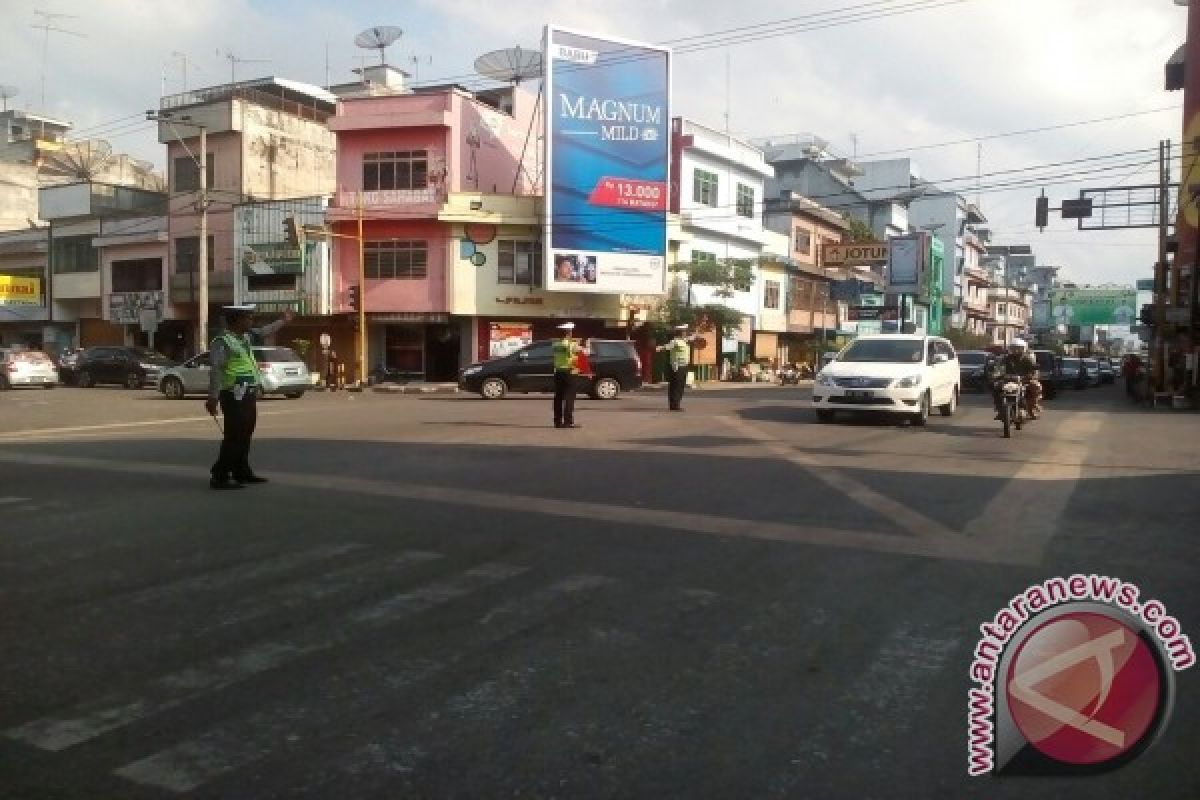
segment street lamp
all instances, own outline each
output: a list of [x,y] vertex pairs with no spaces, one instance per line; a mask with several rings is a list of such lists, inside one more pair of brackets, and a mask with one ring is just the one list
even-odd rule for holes
[[[170,112],[147,110],[146,115],[147,120],[168,124],[175,132],[178,140],[193,161],[197,163],[199,172],[199,192],[200,226],[198,248],[198,264],[199,282],[197,304],[197,352],[201,351],[208,346],[209,299],[208,266],[208,202],[206,126],[191,120],[190,116],[174,117]],[[199,158],[192,154],[175,128],[175,123],[199,129]]]

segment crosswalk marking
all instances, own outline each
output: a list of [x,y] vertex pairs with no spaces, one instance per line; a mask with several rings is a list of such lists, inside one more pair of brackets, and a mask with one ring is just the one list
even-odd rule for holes
[[398,594],[376,605],[353,614],[331,634],[327,625],[310,625],[285,638],[261,642],[229,655],[213,658],[202,664],[153,679],[141,692],[114,693],[95,701],[74,706],[65,716],[47,716],[6,731],[5,736],[50,751],[60,751],[176,707],[207,693],[219,690],[314,653],[324,651],[351,641],[361,633],[403,620],[526,572],[528,567],[492,561],[449,578]]
[[287,748],[289,741],[304,739],[308,731],[318,735],[330,725],[329,717],[342,718],[368,712],[379,704],[378,695],[365,687],[384,686],[389,694],[428,678],[558,613],[563,613],[570,607],[568,598],[592,592],[615,583],[613,578],[591,575],[572,576],[526,596],[508,601],[488,613],[468,632],[467,641],[455,641],[454,652],[444,659],[396,652],[385,654],[352,673],[340,675],[338,682],[327,685],[320,706],[302,700],[290,700],[210,730],[201,735],[117,769],[114,773],[136,783],[184,793],[228,772]]

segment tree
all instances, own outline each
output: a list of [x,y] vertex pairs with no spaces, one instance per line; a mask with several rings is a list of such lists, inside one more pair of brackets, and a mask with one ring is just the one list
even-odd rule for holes
[[846,211],[841,214],[843,218],[849,227],[849,229],[843,238],[848,243],[872,242],[876,240],[875,234],[871,228],[866,222]]
[[655,332],[657,339],[666,340],[675,326],[686,324],[693,330],[704,331],[716,330],[722,338],[728,338],[742,325],[743,315],[738,311],[715,302],[699,306],[693,303],[692,285],[716,286],[714,294],[722,298],[732,298],[736,291],[747,291],[754,283],[754,259],[707,259],[680,263],[672,267],[672,271],[686,273],[686,289],[681,292],[678,284],[659,310]]
[[952,343],[956,350],[984,350],[992,345],[991,338],[984,334],[971,333],[963,329],[955,328],[950,328],[944,332],[944,336]]

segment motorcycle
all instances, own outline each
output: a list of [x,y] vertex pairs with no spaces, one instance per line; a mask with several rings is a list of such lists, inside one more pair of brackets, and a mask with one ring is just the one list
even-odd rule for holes
[[1002,394],[1002,411],[1001,415],[1004,438],[1011,438],[1011,429],[1021,430],[1027,409],[1026,387],[1020,377],[1015,375],[1006,375],[1003,379],[1001,390]]
[[798,385],[801,378],[799,370],[794,365],[790,364],[783,367],[779,373],[780,386],[793,385]]

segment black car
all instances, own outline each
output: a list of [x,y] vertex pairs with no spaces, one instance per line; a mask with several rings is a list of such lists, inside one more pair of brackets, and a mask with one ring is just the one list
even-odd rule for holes
[[157,352],[141,347],[119,346],[100,346],[86,349],[78,358],[74,370],[76,385],[84,388],[102,384],[117,384],[133,389],[146,386],[157,387],[162,372],[167,368],[175,366],[175,362]]
[[1052,399],[1057,395],[1058,389],[1063,380],[1061,361],[1053,351],[1045,350],[1034,350],[1033,353],[1038,365],[1039,381],[1043,388],[1043,396],[1047,399]]
[[1114,384],[1117,372],[1112,360],[1106,357],[1102,357],[1097,359],[1101,382],[1104,384]]
[[960,378],[960,386],[962,390],[973,390],[982,391],[988,388],[986,375],[987,367],[991,354],[985,351],[961,351],[957,353],[959,362]]
[[[510,393],[553,392],[553,368],[552,341],[546,340],[532,343],[509,355],[468,366],[459,373],[459,389],[477,393],[486,399],[499,399]],[[595,377],[581,391],[596,399],[614,399],[623,391],[635,389],[641,385],[641,362],[634,343],[629,341],[593,339],[589,341],[587,355]]]

